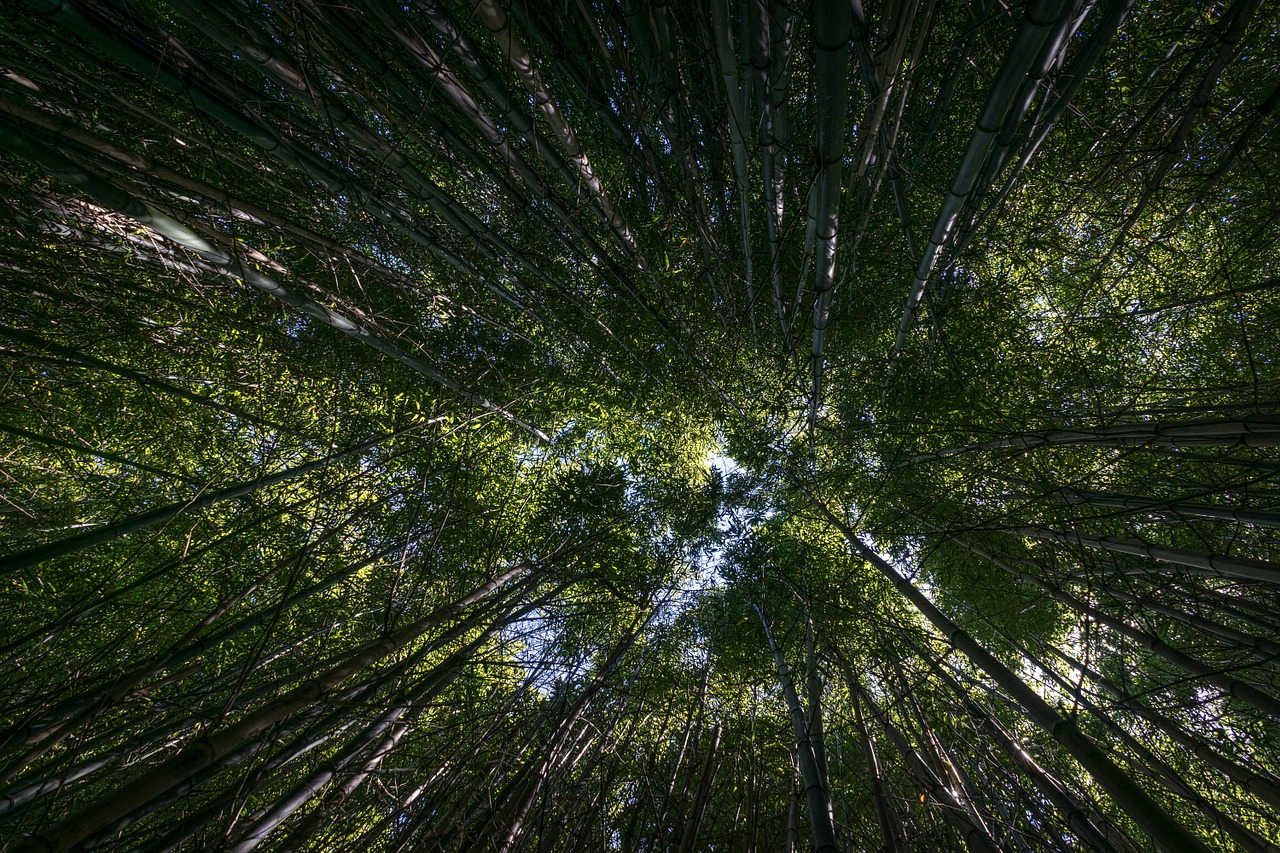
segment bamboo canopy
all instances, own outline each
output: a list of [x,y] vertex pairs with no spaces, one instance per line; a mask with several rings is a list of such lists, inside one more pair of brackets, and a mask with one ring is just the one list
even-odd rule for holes
[[351,1],[15,0],[0,11],[0,851],[280,851],[1075,851],[1280,851],[1280,393],[1280,8],[1257,0],[1145,4],[1127,0],[812,0],[355,0]]

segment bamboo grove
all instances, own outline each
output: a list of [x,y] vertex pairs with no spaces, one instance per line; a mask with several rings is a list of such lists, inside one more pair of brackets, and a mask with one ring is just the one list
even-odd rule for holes
[[1183,3],[1130,0],[401,0],[10,0],[0,13],[0,848],[16,851],[532,851],[1280,850],[1280,268],[1280,7],[1259,0]]

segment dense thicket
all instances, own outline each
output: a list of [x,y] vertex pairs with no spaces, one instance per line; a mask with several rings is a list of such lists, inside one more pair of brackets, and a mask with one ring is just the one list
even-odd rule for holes
[[1280,850],[1280,396],[1280,136],[1280,9],[1268,2],[699,0],[693,2],[30,0],[0,8],[0,848],[16,850],[869,850]]

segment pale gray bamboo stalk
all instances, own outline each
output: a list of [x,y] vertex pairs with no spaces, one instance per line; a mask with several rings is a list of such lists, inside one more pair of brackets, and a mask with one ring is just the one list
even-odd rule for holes
[[954,234],[965,202],[977,188],[977,181],[1017,94],[1034,62],[1066,8],[1065,0],[1035,0],[1027,5],[1024,22],[1003,60],[975,126],[964,155],[934,224],[929,240],[917,265],[890,356],[885,388],[887,393],[928,283],[941,257],[944,247]]
[[789,322],[783,303],[783,290],[781,233],[785,202],[781,175],[777,164],[780,148],[775,133],[775,90],[782,82],[775,79],[775,67],[786,62],[785,57],[775,57],[773,51],[789,52],[789,32],[784,32],[784,22],[771,14],[770,0],[748,0],[742,11],[749,24],[751,57],[755,86],[761,94],[761,119],[759,123],[759,147],[767,239],[769,247],[769,274],[773,289],[773,308],[784,337],[784,350],[791,350]]
[[1053,653],[1096,683],[1115,698],[1117,707],[1136,714],[1166,735],[1181,748],[1194,755],[1273,808],[1280,814],[1280,780],[1262,771],[1243,765],[1220,752],[1202,738],[1189,731],[1175,720],[1132,695],[1114,682],[1063,650],[1050,646]]
[[[219,606],[169,649],[144,661],[141,665],[44,712],[39,719],[26,723],[4,741],[6,746],[39,744],[9,766],[0,778],[6,780],[17,770],[30,764],[78,728],[88,722],[102,709],[119,707],[121,703],[138,701],[163,686],[163,682],[143,685],[146,680],[187,663],[228,640],[268,621],[273,613],[281,612],[369,566],[391,553],[395,549],[384,549],[355,563],[273,607],[265,607],[215,636],[193,643],[189,642],[218,618],[234,603],[234,599]],[[305,555],[305,549],[289,561],[282,561],[260,583]],[[236,598],[250,594],[259,584],[254,584]]]
[[381,716],[344,747],[338,755],[326,761],[320,768],[298,783],[285,795],[275,800],[269,809],[248,827],[227,847],[228,853],[249,853],[261,844],[299,809],[321,794],[326,787],[345,772],[347,767],[368,753],[365,763],[343,781],[342,788],[354,782],[348,794],[366,778],[409,729],[402,719],[407,715],[416,713],[445,689],[460,675],[471,656],[513,618],[530,611],[537,604],[530,604],[511,617],[499,616],[494,624],[431,670],[430,674],[407,697],[390,705]]
[[287,61],[260,43],[249,44],[247,38],[241,37],[213,18],[210,9],[187,0],[175,0],[175,6],[194,24],[238,58],[250,62],[265,75],[323,114],[351,139],[363,147],[380,163],[390,168],[410,187],[464,240],[470,242],[491,261],[500,257],[517,257],[515,249],[418,168],[391,142],[368,128],[336,98],[328,97],[309,84],[305,76],[289,65]]
[[[512,199],[518,208],[529,208],[527,201],[508,179],[509,174],[478,153],[473,146],[432,111],[419,112],[411,125],[400,121],[393,110],[387,108],[375,92],[364,91],[363,95],[407,138],[417,138],[416,127],[423,124],[453,150],[461,151],[466,159]],[[407,87],[378,56],[370,51],[356,39],[346,38],[343,29],[348,22],[334,18],[335,7],[321,7],[308,3],[309,10],[326,29],[336,32],[358,63],[378,71],[380,79],[386,79],[394,92],[406,103],[416,103],[419,94]],[[518,298],[502,283],[486,276],[485,287],[519,310],[530,314],[555,334],[554,326],[541,317],[545,314],[565,329],[563,334],[574,337],[573,325],[558,315],[537,292],[523,287]],[[629,356],[634,357],[632,350],[591,310],[588,304],[556,280],[534,269],[534,274],[553,292],[562,297],[591,322],[598,326]],[[581,249],[559,231],[544,210],[534,207],[538,220],[557,236],[570,252],[580,253]],[[578,233],[566,219],[567,214],[555,199],[547,198],[548,204],[556,218],[570,226],[569,235]],[[341,65],[347,60],[322,46],[320,50],[329,61]],[[575,344],[561,336],[568,350],[592,349],[588,343]],[[616,378],[616,373],[597,354],[602,370]],[[431,142],[419,138],[419,144],[429,147]],[[534,301],[540,306],[536,311],[528,305]],[[535,192],[545,192],[546,188],[535,188]]]
[[880,571],[891,584],[954,646],[1012,697],[1025,715],[1048,733],[1071,754],[1128,815],[1158,844],[1170,853],[1208,853],[1208,848],[1158,804],[1070,720],[1057,711],[1018,676],[956,625],[905,577],[886,560],[868,546],[838,517],[816,498],[810,496],[815,506],[844,537],[853,551]]
[[[1060,64],[1068,41],[1093,9],[1092,2],[1080,10],[1082,0],[1070,3],[1056,23],[1052,32],[1042,46],[1040,52],[1013,102],[978,182],[979,196],[988,190],[1003,171],[1014,151],[1014,144],[1020,135],[1025,137],[1031,130],[1021,133],[1020,129],[1036,95],[1041,92],[1044,80],[1053,67]],[[964,242],[964,236],[957,240],[957,246]],[[968,231],[971,227],[966,223],[964,230]]]
[[921,746],[917,752],[922,763],[929,773],[929,777],[946,788],[946,796],[963,814],[969,824],[995,848],[1004,848],[1004,837],[993,830],[991,815],[980,808],[976,800],[971,777],[961,768],[956,765],[953,755],[938,735],[912,689],[912,680],[907,676],[899,656],[890,653],[886,661],[895,676],[899,687],[901,704],[910,707],[912,714],[904,714],[904,726]]
[[232,416],[243,421],[285,433],[293,433],[293,430],[207,396],[196,393],[152,375],[128,368],[78,349],[62,345],[21,329],[0,325],[0,336],[49,352],[75,363],[132,381],[143,387],[155,390]]
[[711,793],[711,788],[719,767],[717,759],[723,729],[718,724],[713,727],[711,742],[704,760],[702,769],[692,801],[689,815],[685,823],[678,847],[677,853],[691,853],[694,849],[703,815]]
[[[272,772],[321,747],[332,738],[344,732],[352,723],[343,706],[366,700],[390,678],[394,678],[406,665],[401,663],[384,672],[335,693],[327,705],[313,705],[265,732],[250,738],[238,747],[182,781],[164,795],[153,799],[81,842],[82,846],[90,848],[99,846],[131,825],[179,801],[220,774],[260,754],[264,748],[263,738],[274,732],[292,739],[260,765],[248,781],[260,774]],[[239,789],[238,784],[225,790],[206,807],[178,823],[171,832],[157,839],[150,853],[158,846],[167,852],[170,848],[162,843],[168,835],[173,834],[180,840],[188,823],[198,827],[206,824],[220,812],[219,798],[224,804],[233,800]],[[266,695],[277,695],[283,681],[260,693]],[[148,760],[154,753],[138,753],[135,758]],[[206,714],[205,719],[216,719],[218,714]]]
[[130,533],[170,521],[180,515],[201,510],[226,500],[232,500],[311,473],[363,453],[394,437],[395,432],[358,444],[320,459],[221,489],[198,493],[185,500],[133,515],[116,522],[110,522],[73,536],[14,553],[0,559],[0,575],[11,574],[53,559],[76,553],[97,545],[103,544]]
[[811,385],[807,417],[809,431],[812,436],[821,406],[826,340],[835,276],[846,124],[848,71],[853,22],[850,4],[841,0],[816,0],[813,11],[812,37],[816,54],[815,82],[816,148],[818,163],[813,214],[816,240],[814,297],[812,316],[813,334],[810,363]]
[[247,740],[305,707],[321,700],[341,683],[373,663],[393,653],[530,569],[532,564],[520,563],[453,602],[437,608],[424,617],[384,638],[367,644],[354,652],[345,661],[222,729],[202,734],[190,741],[175,755],[132,781],[121,791],[103,796],[46,830],[30,837],[20,849],[34,850],[65,851],[178,785],[185,779],[239,747]]
[[[95,737],[77,744],[78,754],[93,756],[61,771],[42,768],[41,772],[49,774],[45,779],[9,789],[0,795],[1,811],[19,810],[34,799],[62,789],[66,785],[83,778],[122,759],[143,759],[159,750],[162,744],[199,725],[206,724],[218,717],[219,709],[202,710],[167,720],[141,733],[129,736],[122,742],[119,738],[130,731],[132,724],[128,722],[117,725]],[[242,699],[249,702],[277,692],[291,681],[289,677],[243,694]],[[210,690],[231,679],[225,676],[208,683]],[[305,670],[292,680],[302,680],[307,675]],[[110,746],[106,751],[96,752],[103,745]],[[349,689],[341,696],[346,697],[354,695]],[[316,635],[311,635],[303,640],[314,640]],[[368,689],[366,685],[354,689]],[[319,633],[327,633],[330,627]]]
[[1027,582],[1077,611],[1130,639],[1190,674],[1218,687],[1230,695],[1253,706],[1264,713],[1276,717],[1280,717],[1280,699],[1249,684],[1236,679],[1219,667],[1209,665],[1170,646],[1151,634],[1133,627],[1126,622],[1090,605],[1060,588],[993,555],[984,549],[957,537],[949,537],[964,548],[987,559],[1023,582]]
[[832,811],[834,824],[834,814],[831,793],[831,784],[823,716],[823,701],[824,689],[821,672],[819,666],[814,626],[810,609],[806,603],[805,610],[806,658],[806,696],[807,702],[806,725],[817,762],[819,774],[828,798],[828,809]]
[[955,255],[959,256],[980,229],[988,217],[1000,208],[1017,181],[1065,112],[1091,70],[1111,42],[1135,0],[1111,0],[1104,17],[1066,68],[1055,77],[1054,88],[1057,96],[1038,111],[1029,139],[1023,147],[1018,162],[1007,177],[997,197],[978,218],[968,235],[957,243]]
[[1272,666],[1280,666],[1280,642],[1247,633],[1207,618],[1161,602],[1114,588],[1111,584],[1101,583],[1097,588],[1111,597],[1137,606],[1140,611],[1160,614],[1197,629],[1237,647],[1247,650],[1257,659]]
[[332,257],[341,256],[393,283],[399,289],[447,305],[449,310],[476,317],[492,324],[493,319],[482,317],[475,308],[429,287],[420,279],[413,279],[352,248],[223,189],[175,171],[134,150],[125,148],[109,139],[70,122],[66,117],[49,113],[16,103],[0,101],[0,112],[8,113],[31,125],[53,133],[60,139],[70,139],[99,155],[95,162],[110,173],[134,178],[140,173],[155,181],[197,197],[205,203],[222,205],[236,218],[276,228]]
[[911,848],[901,817],[894,808],[885,785],[884,775],[872,736],[863,712],[860,698],[861,686],[844,656],[838,654],[835,659],[845,678],[854,710],[857,730],[869,772],[874,804],[886,853],[906,853]]
[[[1138,202],[1117,231],[1112,247],[1107,256],[1108,260],[1119,250],[1124,240],[1160,187],[1176,160],[1184,156],[1192,127],[1209,100],[1213,90],[1219,86],[1223,70],[1237,50],[1244,32],[1261,5],[1261,0],[1236,0],[1217,23],[1221,31],[1217,34],[1218,49],[1203,76],[1170,139],[1165,145],[1165,151],[1152,174],[1146,177],[1143,193]],[[1184,69],[1184,73],[1195,66],[1196,62],[1188,62]]]
[[[528,767],[533,777],[523,788],[506,828],[502,831],[497,849],[498,853],[508,853],[522,833],[523,823],[551,772],[563,762],[566,756],[565,743],[578,725],[588,705],[596,696],[625,654],[633,645],[646,625],[658,611],[653,607],[644,619],[638,621],[615,647],[608,658],[601,664],[591,682],[557,726],[539,760]],[[584,727],[578,736],[584,736],[591,730]]]
[[5,122],[0,121],[0,145],[17,155],[40,166],[53,176],[73,185],[110,209],[135,219],[167,238],[189,249],[224,272],[275,298],[279,301],[385,354],[494,414],[529,432],[544,443],[551,443],[550,437],[539,429],[519,419],[503,407],[490,402],[431,365],[407,353],[398,345],[385,339],[356,320],[298,294],[241,259],[240,252],[245,251],[253,260],[270,263],[264,256],[238,245],[237,251],[229,252],[216,248],[183,224],[108,182],[90,175],[67,158],[47,147],[34,145],[19,131],[15,131]]
[[344,703],[366,700],[383,684],[381,675],[334,697],[329,713],[322,715],[320,706],[307,709],[267,733],[257,736],[185,780],[162,797],[156,798],[82,842],[84,848],[101,846],[137,822],[178,802],[223,773],[271,750],[272,745],[263,742],[272,733],[291,738],[263,762],[253,767],[242,781],[231,784],[198,810],[177,820],[165,834],[153,838],[152,843],[137,853],[170,853],[174,844],[211,822],[244,791],[243,785],[252,788],[261,777],[281,769],[320,748],[346,731],[354,722],[343,711]]
[[175,473],[137,461],[103,448],[96,448],[70,442],[32,432],[13,425],[0,423],[0,432],[52,447],[64,449],[94,459],[101,459],[156,476],[185,483],[189,485],[200,485],[199,481],[195,478]]
[[890,720],[887,712],[880,708],[871,696],[863,689],[860,700],[867,705],[904,761],[919,786],[940,806],[944,818],[958,833],[971,853],[998,853],[999,848],[995,840],[981,823],[975,821],[976,816],[944,781],[938,777],[928,763],[910,743],[903,732]]
[[[702,713],[705,706],[706,692],[710,677],[710,668],[703,671],[699,693],[699,713],[694,717],[686,717],[679,749],[676,753],[660,809],[655,810],[656,826],[666,826],[671,821],[673,808],[678,811],[680,800],[676,791],[687,756],[692,763],[692,754],[696,748],[699,727],[702,721]],[[673,702],[669,702],[665,710],[664,728],[671,723]],[[685,770],[686,780],[691,773],[691,770]]]
[[[540,197],[550,197],[550,189],[523,157],[510,143],[478,99],[451,68],[439,51],[422,35],[404,27],[408,20],[393,19],[388,10],[373,8],[371,12],[406,49],[436,83],[445,96],[471,123],[489,145],[499,152],[507,163],[526,185]],[[511,100],[509,94],[501,90],[486,69],[476,66],[476,55],[459,31],[447,26],[443,33],[450,37],[451,44],[464,63],[472,65],[473,75],[490,94],[498,105]],[[512,109],[503,114],[521,135],[533,133],[531,122],[522,112]],[[535,136],[529,139],[544,158],[553,156],[551,146],[543,144]],[[556,163],[551,166],[558,175],[572,175],[572,169],[565,163]],[[421,8],[425,15],[432,19],[432,7]],[[436,16],[436,22],[443,22],[443,18]]]
[[1145,496],[1064,488],[1059,487],[1037,496],[1060,500],[1068,503],[1127,509],[1139,511],[1168,512],[1180,515],[1219,519],[1272,528],[1280,528],[1280,512],[1244,509],[1172,499],[1168,500]]
[[[525,678],[520,687],[505,700],[501,713],[495,715],[480,737],[461,754],[453,755],[442,765],[432,779],[416,787],[404,801],[404,809],[421,798],[434,783],[452,790],[459,785],[455,764],[461,767],[470,767],[480,753],[483,745],[500,736],[499,728],[503,721],[522,700],[528,697],[533,684],[544,676],[550,661],[542,660]],[[398,853],[429,814],[425,809],[410,819],[404,811],[393,810],[363,834],[353,849],[369,849],[376,838],[390,839],[385,849],[389,853]],[[472,803],[473,798],[464,792],[457,799],[454,807],[439,817],[439,825],[449,825],[461,807]],[[477,773],[468,787],[472,791],[478,790],[490,781],[487,773]],[[395,824],[395,833],[385,832]]]
[[[87,603],[79,604],[38,629],[17,637],[10,643],[0,648],[0,653],[11,653],[7,659],[0,662],[0,667],[8,666],[20,660],[29,647],[46,645],[72,626],[81,622],[105,606],[174,571],[185,562],[191,564],[205,554],[265,522],[328,496],[322,493],[273,508],[266,515],[232,529],[231,531],[162,564],[125,585],[108,590],[99,590],[97,596]],[[350,486],[352,479],[346,479],[335,484],[335,490]],[[0,736],[0,744],[6,741]]]
[[[494,0],[478,0],[476,7],[486,25],[494,36],[508,61],[557,137],[600,212],[633,258],[642,272],[647,272],[648,264],[631,228],[615,208],[575,132],[542,79],[534,61],[518,34],[512,29],[505,13]],[[435,5],[434,0],[419,0],[424,5]]]
[[443,245],[419,223],[415,223],[403,212],[364,192],[357,182],[336,172],[325,159],[299,145],[295,140],[281,136],[232,105],[232,100],[202,78],[178,73],[163,56],[117,28],[114,23],[98,16],[86,17],[74,4],[60,0],[30,0],[31,6],[110,54],[115,59],[171,91],[189,99],[194,106],[246,138],[265,152],[304,172],[336,193],[351,195],[376,219],[384,222],[466,273],[481,279],[475,268]]
[[1139,423],[1052,430],[1008,436],[985,442],[968,444],[916,456],[895,467],[901,467],[969,452],[1009,448],[1035,448],[1054,445],[1078,445],[1108,447],[1142,446],[1171,447],[1207,445],[1265,447],[1280,445],[1280,417],[1268,413],[1231,419],[1206,419],[1191,421],[1148,421]]
[[1190,786],[1178,771],[1120,724],[1107,712],[1091,700],[1077,684],[1068,681],[1023,649],[1029,661],[1047,675],[1063,690],[1077,701],[1084,710],[1102,723],[1154,771],[1154,775],[1166,789],[1191,803],[1220,830],[1232,838],[1240,848],[1251,853],[1280,853],[1280,848],[1266,840],[1257,833],[1223,812],[1210,800]]
[[[516,152],[478,102],[430,43],[415,33],[405,31],[386,12],[374,7],[373,12],[397,38],[462,113],[468,117],[486,139],[552,210],[568,229],[582,240],[588,250],[582,254],[588,264],[608,274],[636,304],[650,316],[710,385],[719,388],[700,361],[690,350],[685,341],[653,307],[645,296],[636,288],[631,276],[617,267],[612,258],[584,229],[579,219],[570,214]],[[546,155],[550,146],[538,145],[539,150]],[[650,282],[661,288],[661,284],[651,277]],[[676,310],[674,305],[668,297],[667,304]]]
[[[1113,537],[1092,537],[1084,535],[1075,530],[1065,533],[1038,527],[1018,527],[1003,531],[1010,535],[1030,537],[1113,552],[1146,557],[1155,561],[1175,564],[1215,576],[1228,577],[1280,583],[1280,564],[1254,558],[1227,556],[1187,549]],[[1133,571],[1145,571],[1140,567],[1133,567]]]
[[1185,585],[1174,584],[1172,588],[1192,597],[1203,597],[1218,603],[1219,609],[1224,608],[1227,615],[1251,625],[1273,635],[1280,636],[1280,613],[1273,608],[1239,595],[1233,595],[1211,588],[1200,587],[1188,590]]
[[977,702],[936,657],[912,642],[912,646],[926,663],[948,684],[969,710],[971,716],[979,720],[1009,757],[1013,764],[1021,770],[1060,813],[1069,827],[1095,849],[1104,851],[1131,850],[1133,845],[1108,821],[1098,819],[1065,784],[1038,763],[1027,748],[989,712]]
[[816,752],[820,745],[814,743],[788,666],[759,607],[753,604],[762,624],[768,645],[776,664],[779,680],[788,709],[796,742],[797,756],[800,768],[815,853],[838,850],[829,791],[822,776]]
[[747,118],[744,107],[748,81],[741,80],[739,64],[731,38],[732,29],[727,8],[730,0],[711,0],[712,26],[715,49],[723,80],[736,192],[739,203],[739,232],[745,266],[744,273],[753,337],[757,335],[753,308],[755,301],[753,263],[750,233],[749,179],[747,166],[746,133]]
[[[10,788],[0,793],[0,813],[24,807],[30,800],[61,789],[65,777],[69,782],[81,779],[100,768],[125,758],[141,758],[159,751],[161,744],[198,725],[206,724],[220,716],[221,708],[216,708],[183,715],[153,727],[138,735],[129,735],[135,721],[122,722],[95,736],[77,743],[77,755],[91,757],[58,771],[57,764],[39,771],[50,775],[43,781]],[[317,665],[313,664],[285,674],[277,680],[239,695],[240,704],[245,705],[266,696],[278,694],[281,688],[305,679],[325,665],[331,665],[339,656],[331,656]],[[345,618],[283,646],[261,660],[260,667],[266,667],[300,647],[346,623],[354,623],[375,611],[369,610],[350,614]],[[234,673],[227,673],[205,684],[207,690],[217,689],[235,679]],[[4,778],[9,779],[19,775],[20,761],[5,769]]]

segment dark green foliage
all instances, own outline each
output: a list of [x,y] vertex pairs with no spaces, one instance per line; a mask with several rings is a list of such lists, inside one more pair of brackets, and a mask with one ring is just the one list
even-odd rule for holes
[[33,0],[0,11],[0,848],[16,850],[748,850],[841,849],[1270,850],[1280,843],[1280,474],[1277,106],[1280,96],[1276,9],[1258,0],[1202,4],[786,2],[775,0],[590,3]]

